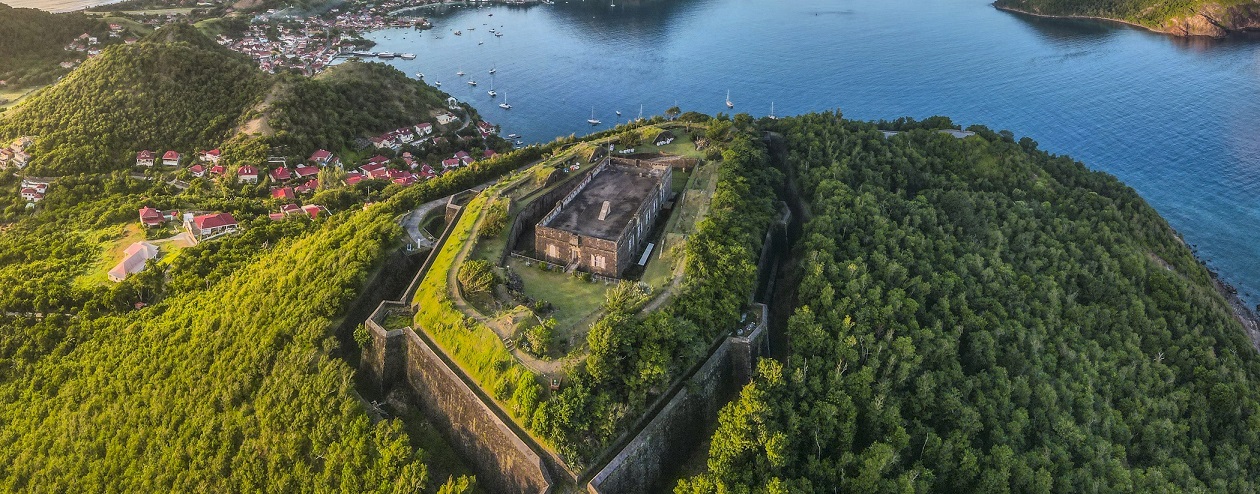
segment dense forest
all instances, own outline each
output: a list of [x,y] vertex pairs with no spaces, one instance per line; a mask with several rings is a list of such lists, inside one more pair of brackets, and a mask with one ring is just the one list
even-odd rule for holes
[[999,7],[1043,15],[1095,17],[1120,20],[1175,34],[1199,34],[1216,35],[1253,28],[1260,24],[1260,3],[1255,0],[1186,0],[1176,1],[1154,0],[997,0],[994,4]]
[[74,39],[84,33],[103,36],[106,29],[104,22],[90,18],[80,13],[53,14],[42,10],[29,8],[16,8],[0,3],[0,62],[0,81],[5,81],[7,87],[21,87],[49,83],[68,72],[57,65],[62,61],[73,60],[82,57],[63,49]]
[[1255,492],[1260,486],[1260,359],[1205,270],[1159,216],[1134,191],[1107,174],[1089,171],[1073,160],[1039,151],[1034,141],[975,127],[978,136],[961,139],[921,128],[886,139],[870,124],[846,121],[834,114],[814,114],[769,124],[786,139],[784,156],[810,212],[799,250],[799,301],[787,327],[792,353],[785,361],[762,360],[756,379],[722,410],[704,473],[681,481],[676,492],[901,491],[989,492],[1184,491]]
[[220,47],[189,25],[167,25],[133,45],[108,47],[102,55],[86,62],[59,83],[38,93],[11,110],[0,114],[0,141],[24,135],[39,136],[30,151],[34,158],[28,172],[35,175],[58,175],[128,169],[135,165],[135,152],[146,148],[159,152],[173,148],[183,153],[218,147],[230,136],[244,112],[261,98],[269,82],[248,58]]

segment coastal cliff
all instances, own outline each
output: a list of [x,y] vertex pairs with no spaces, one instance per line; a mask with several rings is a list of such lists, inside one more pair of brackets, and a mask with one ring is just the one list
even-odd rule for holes
[[998,0],[993,5],[998,9],[1038,16],[1064,18],[1105,20],[1124,23],[1157,32],[1180,36],[1195,36],[1224,37],[1242,32],[1260,30],[1260,0],[1207,0],[1193,1],[1178,7],[1170,7],[1154,1],[1138,1],[1117,5],[1090,0]]

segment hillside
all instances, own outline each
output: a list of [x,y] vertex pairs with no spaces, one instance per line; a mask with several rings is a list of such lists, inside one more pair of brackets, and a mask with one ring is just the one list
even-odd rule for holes
[[121,45],[106,49],[101,56],[88,61],[57,84],[32,95],[20,105],[0,115],[0,140],[26,135],[38,137],[30,152],[34,158],[29,172],[36,175],[60,175],[128,169],[134,165],[134,154],[141,149],[161,150],[174,149],[185,153],[217,147],[228,137],[246,109],[259,99],[269,83],[248,59],[216,45],[189,25],[170,25],[159,30],[134,45]]
[[1184,491],[1255,492],[1260,486],[1260,358],[1207,273],[1165,223],[1134,191],[1110,176],[1036,149],[1036,142],[976,128],[977,136],[960,139],[923,128],[885,139],[871,124],[845,121],[832,114],[814,114],[770,124],[783,138],[778,159],[789,166],[811,215],[799,246],[795,311],[787,325],[792,354],[785,362],[761,361],[758,378],[723,410],[709,450],[706,473],[682,481],[676,492],[893,492],[1165,492]]
[[279,131],[274,139],[276,145],[305,149],[337,149],[352,146],[355,139],[365,137],[364,128],[382,132],[432,119],[432,112],[444,109],[447,95],[426,84],[409,78],[402,72],[385,64],[350,61],[332,67],[314,78],[290,76],[283,80],[274,100],[266,111],[266,125]]
[[6,87],[21,87],[49,83],[67,71],[57,65],[63,61],[77,60],[81,55],[65,51],[64,47],[81,34],[88,33],[96,35],[105,32],[105,24],[80,13],[54,14],[37,9],[16,8],[0,3],[0,38],[0,60],[5,61],[0,66],[0,81],[6,81]]
[[1260,29],[1260,0],[1196,0],[1172,2],[1157,0],[998,0],[993,4],[999,8],[1046,16],[1100,18],[1130,23],[1159,32],[1183,36],[1207,36],[1220,37],[1243,31]]

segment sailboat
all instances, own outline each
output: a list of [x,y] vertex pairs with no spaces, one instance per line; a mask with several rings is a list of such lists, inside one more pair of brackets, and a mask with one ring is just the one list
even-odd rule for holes
[[588,123],[592,125],[598,125],[602,123],[600,120],[595,119],[595,115],[594,108],[592,108],[591,117],[591,118],[587,120]]
[[772,102],[769,117],[772,120],[777,120],[777,117],[775,116],[774,109],[774,102]]
[[642,104],[641,105],[641,106],[638,118],[637,120],[643,120],[643,110],[644,108]]
[[461,67],[456,74],[461,77],[465,75],[465,73],[466,72],[462,71],[462,67]]
[[621,116],[622,114],[622,112],[618,110],[614,113],[618,116]]
[[488,91],[488,95],[492,97],[492,98],[497,96],[497,94],[494,88],[494,78],[492,74],[492,78],[491,87]]
[[730,92],[728,89],[728,92],[726,100],[726,106],[732,110],[734,106],[733,103],[730,99]]
[[506,110],[510,109],[513,107],[511,105],[507,103],[506,92],[505,95],[504,100],[503,102],[499,104],[499,107]]
[[488,72],[490,74],[495,74],[497,71],[497,66],[492,66],[492,70],[491,68]]

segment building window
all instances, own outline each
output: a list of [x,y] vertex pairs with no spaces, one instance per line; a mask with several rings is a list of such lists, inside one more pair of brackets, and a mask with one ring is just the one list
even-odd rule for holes
[[591,262],[592,266],[598,269],[604,269],[606,266],[606,261],[605,256],[595,255],[591,255]]
[[558,247],[554,244],[549,244],[547,248],[547,253],[549,257],[554,259],[559,257],[558,252]]

